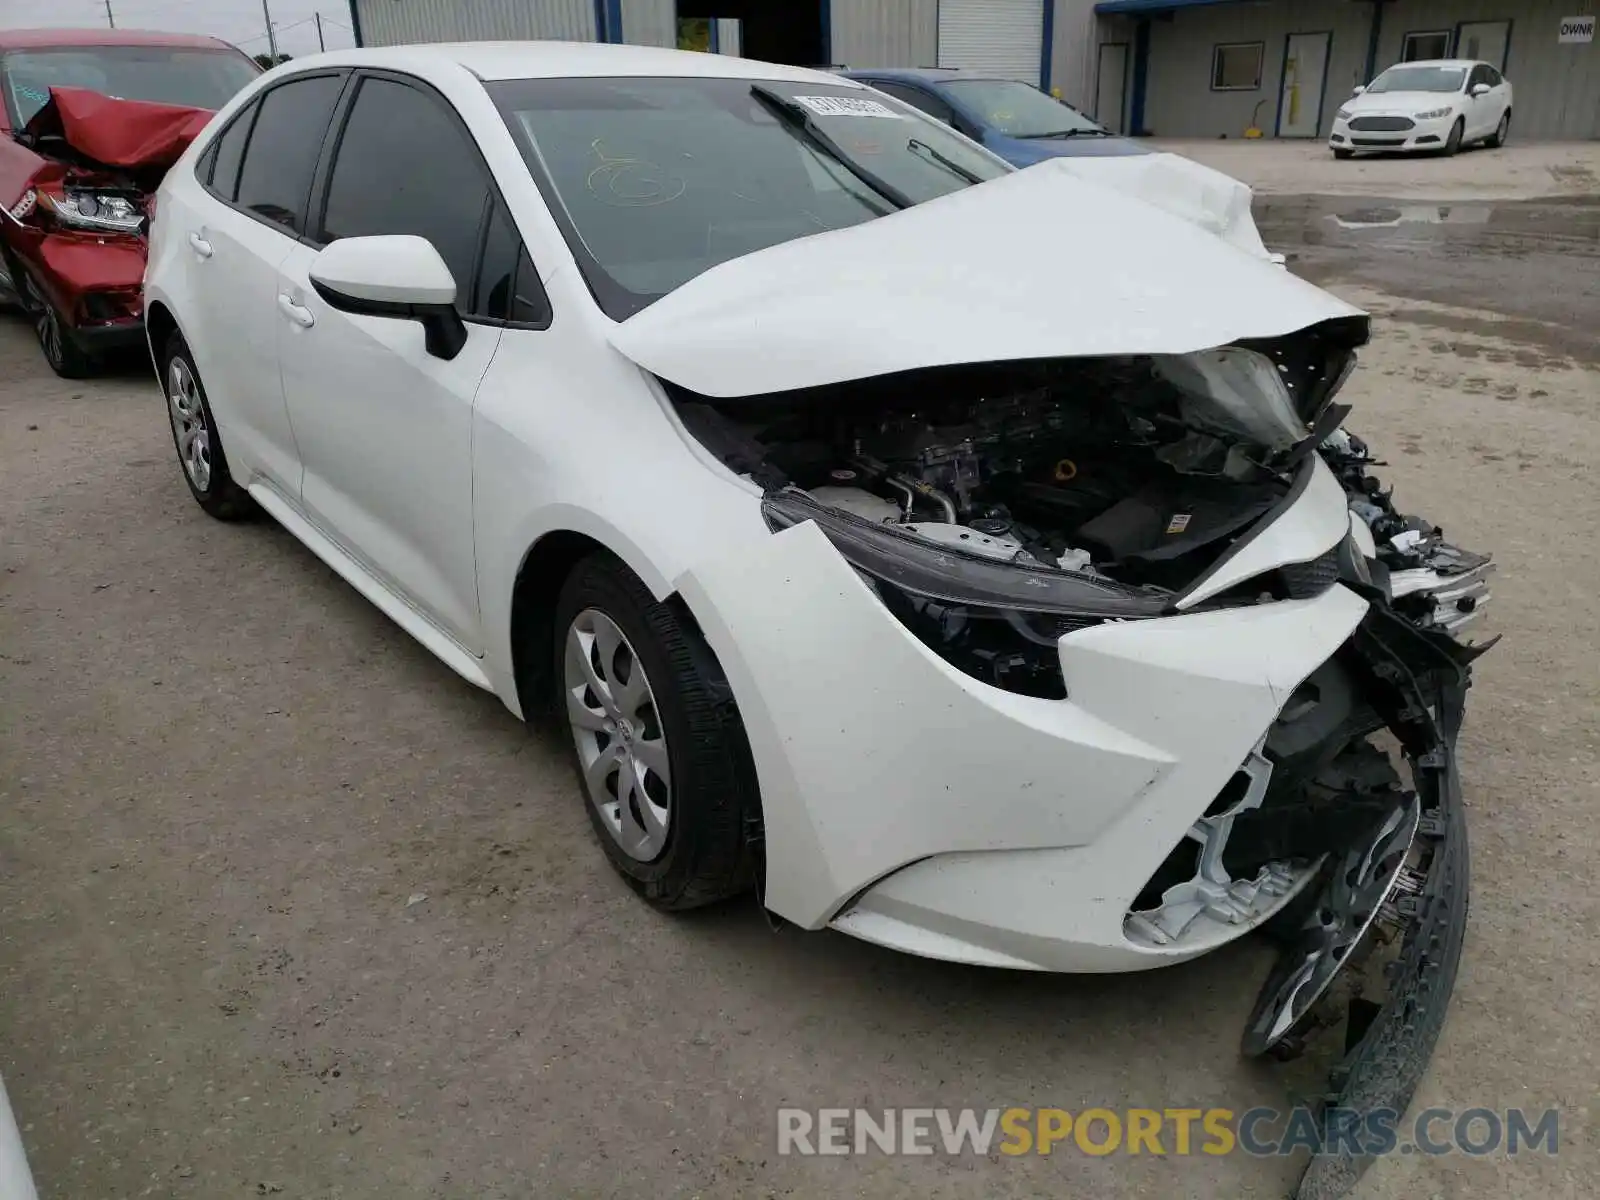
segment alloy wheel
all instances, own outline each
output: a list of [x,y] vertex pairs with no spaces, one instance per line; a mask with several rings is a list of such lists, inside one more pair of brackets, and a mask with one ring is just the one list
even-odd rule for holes
[[63,331],[54,308],[37,289],[26,273],[20,272],[20,279],[24,302],[33,319],[36,334],[43,353],[52,367],[59,367],[64,361]]
[[210,489],[212,470],[210,435],[197,381],[187,362],[182,357],[174,357],[169,364],[166,383],[169,402],[169,411],[179,455],[190,483],[198,492],[205,493]]
[[589,607],[576,615],[566,633],[563,672],[565,708],[574,739],[588,797],[613,839],[629,857],[642,862],[654,861],[665,849],[671,822],[671,771],[668,749],[651,686],[642,664],[625,634],[607,614]]

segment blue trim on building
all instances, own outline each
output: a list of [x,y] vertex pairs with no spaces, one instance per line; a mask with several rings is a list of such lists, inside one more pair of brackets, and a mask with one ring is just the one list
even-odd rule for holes
[[1383,22],[1383,11],[1386,0],[1372,0],[1372,13],[1364,75],[1362,82],[1363,86],[1372,82],[1375,74]]
[[1046,93],[1050,92],[1052,67],[1055,0],[1042,0],[1043,4],[1042,42],[1041,51],[1040,86]]
[[623,18],[620,0],[596,0],[597,14],[599,21],[598,36],[601,41],[614,44],[620,44],[624,42]]
[[1137,22],[1135,30],[1132,93],[1127,133],[1131,136],[1143,136],[1146,95],[1148,80],[1151,37],[1150,20],[1142,19]]
[[359,48],[364,45],[359,6],[359,0],[348,0],[348,8],[350,16],[351,26],[355,46]]
[[719,32],[720,20],[712,16],[709,20],[709,49],[712,54],[720,53],[720,39]]
[[832,44],[831,0],[819,0],[819,11],[821,31],[821,44],[822,58],[821,65],[844,65],[834,63]]

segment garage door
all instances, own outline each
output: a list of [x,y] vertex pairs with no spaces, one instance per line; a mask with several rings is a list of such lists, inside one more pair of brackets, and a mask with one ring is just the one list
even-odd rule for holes
[[978,69],[997,77],[1013,78],[1037,84],[1040,80],[1044,0],[941,0],[938,9],[938,66]]

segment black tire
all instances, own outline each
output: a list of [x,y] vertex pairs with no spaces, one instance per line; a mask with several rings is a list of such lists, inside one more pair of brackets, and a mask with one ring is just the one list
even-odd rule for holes
[[[1342,798],[1382,803],[1397,795],[1402,789],[1401,778],[1387,754],[1364,737],[1345,748],[1311,780],[1307,788],[1307,798],[1325,804]],[[1300,930],[1321,899],[1322,892],[1341,852],[1332,854],[1317,877],[1287,905],[1262,925],[1261,930],[1269,940],[1281,947],[1295,945]]]
[[[585,808],[608,859],[633,889],[659,910],[682,911],[724,900],[747,890],[755,880],[756,852],[751,818],[759,812],[758,788],[748,743],[732,694],[712,652],[694,626],[670,605],[656,601],[638,578],[614,556],[599,551],[576,564],[560,591],[553,621],[552,700],[565,734]],[[647,679],[661,736],[665,740],[672,782],[666,803],[669,816],[664,847],[649,861],[640,861],[623,848],[588,792],[578,747],[578,734],[568,715],[564,667],[567,639],[576,619],[591,610],[609,618],[624,635]]]
[[1458,118],[1452,127],[1442,151],[1443,155],[1447,157],[1456,155],[1460,151],[1464,130],[1464,118]]
[[1353,157],[1354,151],[1348,148],[1334,148],[1332,151],[1334,157],[1339,160],[1347,160]]
[[22,306],[32,324],[46,362],[58,376],[68,379],[84,379],[96,374],[99,368],[99,360],[81,347],[53,304],[34,283],[25,270],[13,274]]
[[[259,510],[249,495],[232,477],[201,378],[194,364],[192,354],[181,334],[175,331],[169,337],[163,348],[160,363],[160,381],[167,404],[169,421],[181,472],[195,500],[207,514],[218,520],[231,522],[252,518]],[[192,379],[207,442],[207,460],[209,471],[202,484],[197,482],[186,462],[172,395],[174,362],[179,363]]]
[[1497,125],[1496,131],[1486,140],[1485,144],[1488,148],[1495,149],[1502,147],[1505,143],[1509,135],[1509,127],[1511,112],[1508,108]]

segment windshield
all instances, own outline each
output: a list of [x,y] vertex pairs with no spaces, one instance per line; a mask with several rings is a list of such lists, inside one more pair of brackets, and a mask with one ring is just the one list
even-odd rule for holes
[[1011,171],[1002,161],[907,106],[858,86],[711,78],[577,78],[503,81],[487,85],[604,311],[619,321],[720,262],[803,236],[855,225]]
[[957,80],[942,85],[942,90],[985,125],[1007,135],[1022,138],[1041,138],[1080,135],[1105,135],[1107,131],[1091,119],[1028,84],[1006,80]]
[[1391,68],[1380,75],[1367,89],[1368,93],[1379,94],[1390,92],[1421,92],[1450,93],[1462,90],[1467,73],[1464,67],[1406,66]]
[[151,46],[94,46],[9,52],[0,62],[6,104],[15,128],[20,128],[48,101],[50,87],[86,88],[119,99],[137,100],[217,110],[261,72],[255,63],[237,51]]

